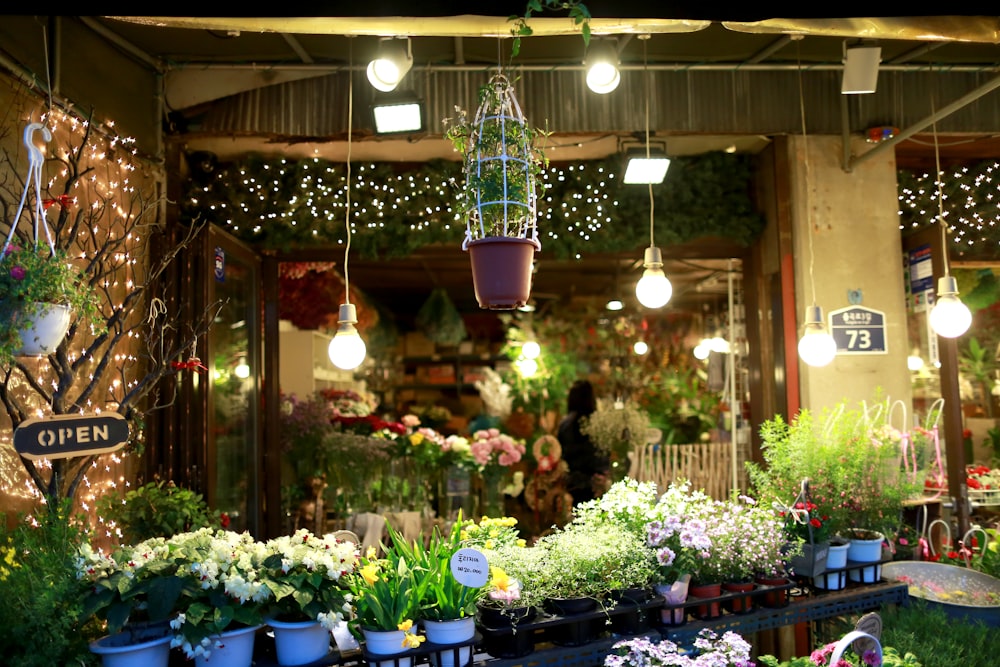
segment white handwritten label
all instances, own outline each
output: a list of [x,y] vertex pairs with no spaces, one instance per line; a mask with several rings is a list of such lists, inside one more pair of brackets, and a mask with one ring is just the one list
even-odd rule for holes
[[468,548],[462,548],[451,557],[450,566],[452,574],[459,583],[472,588],[479,588],[485,586],[489,577],[489,566],[485,555],[476,549]]

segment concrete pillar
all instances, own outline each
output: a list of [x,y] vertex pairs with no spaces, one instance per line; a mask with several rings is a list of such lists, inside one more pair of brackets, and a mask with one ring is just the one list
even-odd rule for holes
[[[851,306],[849,291],[861,290],[861,306],[885,312],[886,354],[847,355],[839,353],[829,366],[814,368],[799,361],[801,407],[817,412],[846,400],[849,408],[878,398],[902,401],[908,415],[912,414],[911,382],[906,362],[908,353],[907,319],[898,210],[895,155],[890,151],[863,162],[848,174],[842,168],[842,139],[829,136],[795,136],[789,141],[792,193],[792,216],[797,334],[800,338],[806,309],[814,303],[822,308],[825,320],[833,310]],[[866,150],[862,139],[856,138],[855,152]]]

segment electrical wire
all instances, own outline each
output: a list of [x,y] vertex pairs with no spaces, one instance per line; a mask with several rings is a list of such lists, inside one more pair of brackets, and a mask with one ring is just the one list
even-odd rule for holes
[[796,42],[797,50],[797,68],[799,100],[803,145],[803,161],[805,184],[803,197],[808,225],[809,266],[808,270],[812,294],[813,307],[817,305],[816,288],[814,276],[814,269],[815,257],[813,243],[813,234],[812,225],[809,221],[809,190],[811,186],[807,139],[802,73],[800,53],[800,42]]
[[350,304],[350,286],[348,262],[352,236],[350,219],[351,205],[351,160],[352,138],[353,102],[353,38],[348,40],[348,55],[349,63],[348,76],[349,80],[348,93],[348,108],[346,170],[346,189],[345,202],[346,212],[345,216],[346,232],[346,242],[344,259],[345,304]]
[[944,277],[949,277],[950,273],[947,248],[947,226],[944,219],[943,202],[943,187],[939,153],[936,118],[935,111],[934,96],[931,94],[931,114],[934,119],[932,122],[932,134],[934,147],[935,165],[935,180],[937,188],[938,210],[938,220],[941,231],[942,245],[942,253],[944,269]]
[[[643,41],[643,73],[645,105],[645,140],[646,156],[647,162],[650,158],[649,99],[650,101],[647,47],[650,34],[639,35],[639,39]],[[650,206],[650,216],[649,220],[650,230],[650,248],[655,247],[654,234],[654,202],[653,187],[652,183],[647,183]]]

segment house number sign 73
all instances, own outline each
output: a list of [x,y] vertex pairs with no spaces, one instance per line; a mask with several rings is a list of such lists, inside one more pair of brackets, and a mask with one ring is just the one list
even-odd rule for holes
[[838,354],[887,354],[884,312],[860,306],[852,306],[847,308],[831,311],[828,318],[831,334],[836,342]]

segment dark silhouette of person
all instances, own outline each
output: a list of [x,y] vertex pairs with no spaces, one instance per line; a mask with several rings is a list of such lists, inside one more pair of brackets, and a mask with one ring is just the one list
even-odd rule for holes
[[567,412],[558,426],[557,437],[562,449],[562,457],[569,469],[567,487],[575,504],[595,499],[599,493],[595,493],[595,488],[602,490],[605,488],[609,463],[608,459],[580,428],[581,419],[590,416],[596,409],[596,400],[592,384],[586,380],[577,380],[570,388],[567,400]]

